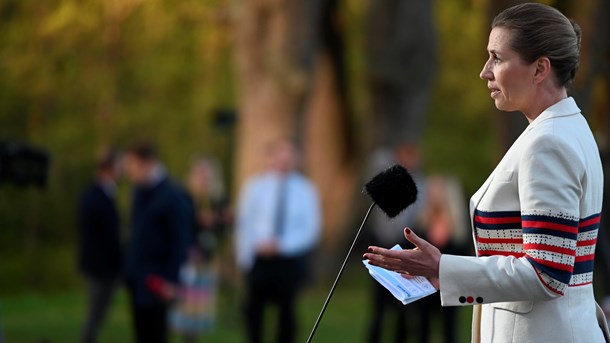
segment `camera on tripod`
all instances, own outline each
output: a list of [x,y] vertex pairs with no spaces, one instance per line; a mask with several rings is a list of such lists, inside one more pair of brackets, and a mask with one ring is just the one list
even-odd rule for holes
[[50,159],[48,153],[43,149],[21,142],[9,140],[0,141],[0,184],[7,183],[15,185],[19,187],[26,187],[32,185],[40,188],[44,188],[46,184]]

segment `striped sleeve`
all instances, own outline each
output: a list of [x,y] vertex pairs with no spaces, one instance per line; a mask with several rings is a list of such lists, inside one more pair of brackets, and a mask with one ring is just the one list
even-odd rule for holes
[[526,258],[535,269],[542,283],[550,290],[560,295],[564,294],[565,289],[569,284],[574,270],[577,245],[579,220],[550,210],[541,211],[537,210],[529,211],[522,211],[523,246]]
[[582,180],[584,176],[584,164],[575,151],[556,135],[546,134],[537,138],[524,150],[519,168],[519,178],[518,182],[521,211],[521,221],[525,257],[535,269],[542,284],[550,291],[558,295],[563,295],[571,280],[575,265],[579,227],[580,203],[583,192]]
[[570,282],[570,286],[580,286],[593,283],[593,275],[595,252],[599,229],[601,215],[598,213],[580,220],[576,254],[572,278]]

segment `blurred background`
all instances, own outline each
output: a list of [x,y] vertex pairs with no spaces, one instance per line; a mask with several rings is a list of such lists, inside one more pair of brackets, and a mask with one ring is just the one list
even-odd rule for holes
[[[96,151],[107,146],[122,148],[141,138],[155,143],[161,159],[175,179],[187,183],[189,168],[195,156],[213,157],[231,209],[245,180],[265,168],[261,156],[270,141],[292,136],[303,155],[301,167],[319,189],[323,213],[322,241],[315,253],[313,285],[300,300],[300,337],[308,333],[369,201],[362,193],[375,153],[416,145],[423,174],[447,176],[460,185],[463,203],[478,188],[527,123],[520,113],[497,113],[479,73],[487,57],[486,46],[491,20],[496,13],[520,1],[500,0],[114,0],[0,0],[0,341],[12,342],[77,342],[85,308],[84,285],[77,268],[76,208],[81,193],[94,175]],[[596,135],[605,165],[610,159],[610,27],[610,6],[607,0],[553,0],[539,1],[556,7],[582,25],[583,35],[580,69],[571,92]],[[360,263],[361,250],[356,252],[317,333],[319,341],[366,342],[370,279]],[[244,342],[241,308],[242,282],[233,260],[230,228],[219,244],[219,290],[214,328],[200,337],[203,342]],[[130,342],[132,336],[125,292],[119,291],[101,333],[100,341]],[[596,282],[599,301],[608,293],[605,268],[607,237],[600,233]],[[130,185],[122,180],[117,188],[123,240],[128,241]],[[469,340],[470,309],[459,310],[457,342]],[[430,341],[442,342],[442,334],[433,331]],[[371,234],[364,234],[360,246],[364,249]]]

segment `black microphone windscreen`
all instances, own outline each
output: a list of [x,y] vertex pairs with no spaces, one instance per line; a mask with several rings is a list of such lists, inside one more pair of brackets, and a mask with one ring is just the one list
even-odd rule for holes
[[394,217],[416,201],[418,192],[415,182],[407,170],[402,165],[394,165],[374,177],[365,185],[365,189],[368,194],[377,205],[384,212],[390,217]]

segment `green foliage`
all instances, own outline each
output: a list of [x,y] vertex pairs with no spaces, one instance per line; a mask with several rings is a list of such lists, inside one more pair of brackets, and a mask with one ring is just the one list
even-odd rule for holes
[[[214,110],[236,108],[236,101],[233,59],[233,34],[230,20],[233,8],[231,0],[94,0],[90,1],[62,0],[46,1],[4,0],[0,7],[0,138],[15,138],[46,148],[52,157],[48,188],[42,190],[25,190],[2,184],[0,190],[0,293],[21,288],[59,289],[76,283],[74,210],[80,193],[91,177],[93,157],[99,148],[108,145],[124,146],[137,139],[143,138],[156,141],[163,159],[176,177],[183,179],[190,157],[201,152],[219,156],[225,168],[225,180],[231,180],[233,130],[218,128],[214,122]],[[489,23],[486,0],[436,0],[436,14],[438,33],[438,68],[435,87],[431,98],[424,142],[425,164],[428,171],[454,174],[464,182],[466,194],[471,194],[482,182],[493,166],[498,151],[493,133],[494,112],[484,84],[477,76],[485,59],[485,46]],[[368,123],[363,36],[368,1],[346,0],[341,2],[339,21],[345,31],[349,99],[355,115],[354,123],[363,141]],[[120,187],[120,201],[126,230],[128,220],[129,186],[123,183]]]
[[[0,139],[13,138],[45,148],[51,156],[51,167],[48,187],[42,191],[17,189],[9,185],[0,184],[0,261],[0,273],[12,282],[0,282],[0,290],[15,287],[56,288],[63,287],[52,281],[59,275],[74,275],[74,210],[79,194],[91,177],[93,157],[98,149],[107,145],[124,146],[137,139],[154,140],[159,147],[161,156],[175,176],[182,179],[192,155],[203,152],[228,158],[231,131],[219,131],[214,128],[214,111],[219,108],[230,108],[234,105],[233,79],[226,13],[228,1],[217,0],[201,1],[81,1],[58,0],[54,1],[3,1],[0,6]],[[71,253],[70,258],[56,252],[60,249]]]
[[478,77],[487,56],[486,47],[490,24],[485,1],[466,1],[438,0],[436,8],[436,17],[438,33],[438,55],[439,64],[436,85],[430,103],[430,109],[424,142],[426,167],[430,173],[447,173],[455,175],[463,182],[466,195],[472,194],[482,183],[491,171],[493,167],[497,143],[494,139],[494,117],[493,104],[487,91],[486,82]]

